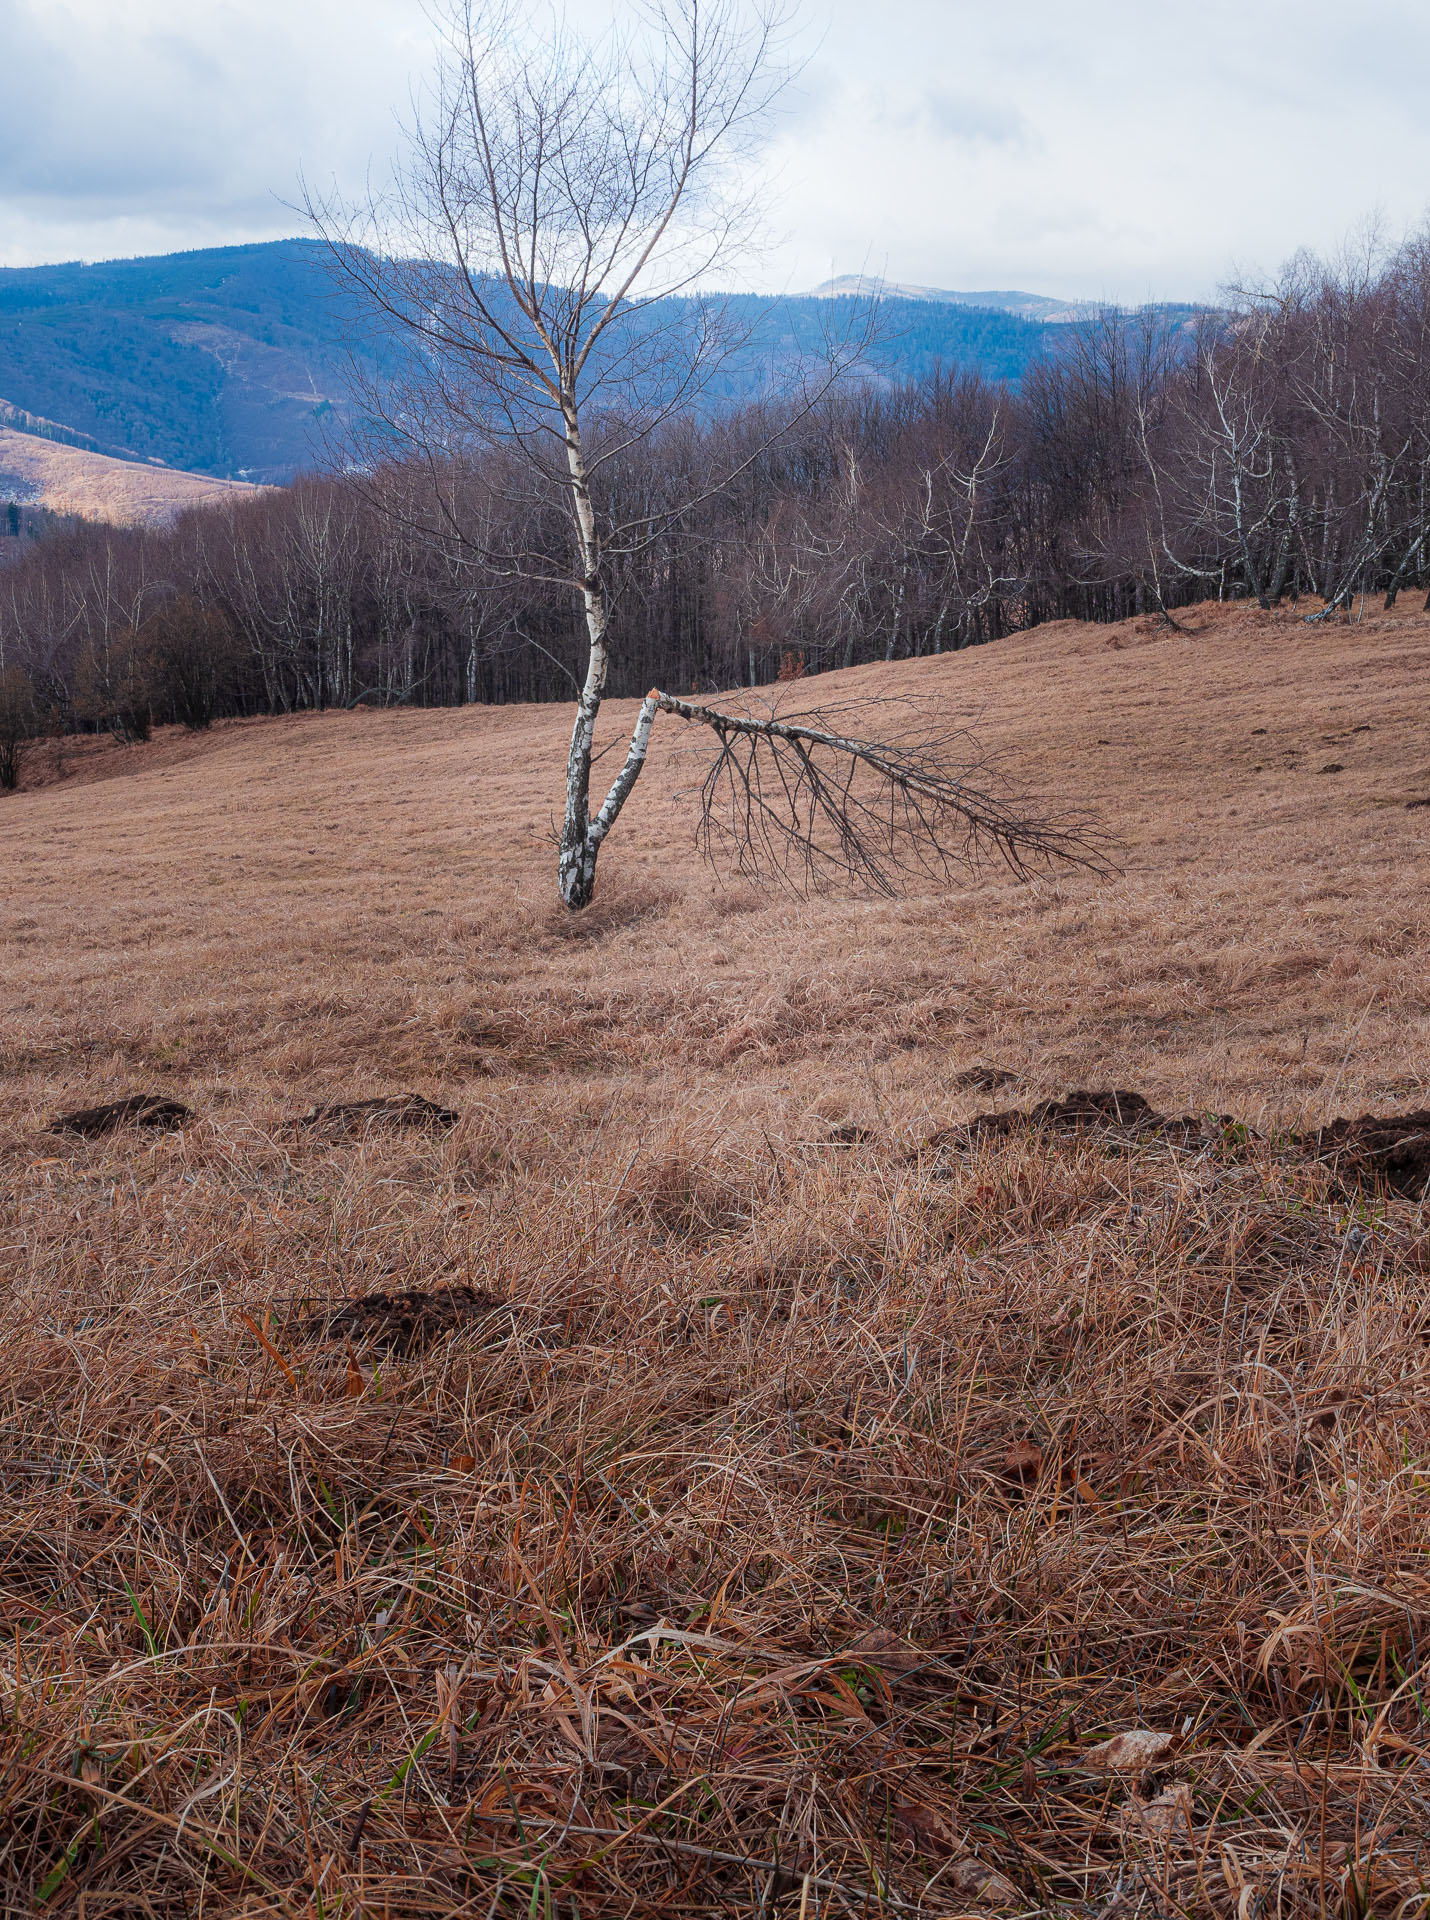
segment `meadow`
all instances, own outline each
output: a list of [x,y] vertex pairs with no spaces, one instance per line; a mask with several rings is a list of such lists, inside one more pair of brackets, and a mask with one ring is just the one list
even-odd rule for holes
[[[989,864],[949,891],[800,898],[700,864],[693,841],[700,760],[667,731],[604,854],[595,905],[573,917],[556,904],[551,831],[571,719],[560,706],[331,712],[30,747],[23,790],[0,803],[0,1876],[7,1911],[112,1915],[605,1915],[1420,1914],[1430,1893],[1424,1644],[1430,1650],[1430,1222],[1423,1185],[1346,1168],[1307,1139],[1335,1115],[1430,1108],[1430,616],[1408,606],[1344,623],[1211,605],[1108,627],[1055,623],[968,652],[796,682],[787,701],[911,697],[970,727],[1012,789],[1051,811],[1088,811],[1117,836],[1116,869],[1019,881]],[[1185,1124],[969,1125],[1077,1089],[1131,1089]],[[85,1137],[48,1130],[58,1114],[138,1092],[183,1103],[189,1124]],[[415,1092],[454,1122],[403,1108],[330,1111]]]

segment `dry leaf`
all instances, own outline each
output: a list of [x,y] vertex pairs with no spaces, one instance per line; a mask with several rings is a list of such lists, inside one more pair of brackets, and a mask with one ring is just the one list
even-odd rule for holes
[[1096,1770],[1125,1775],[1144,1775],[1167,1761],[1176,1743],[1176,1737],[1170,1733],[1144,1729],[1132,1729],[1115,1735],[1087,1750],[1082,1756],[1083,1764]]
[[1118,1815],[1120,1823],[1126,1831],[1137,1832],[1150,1839],[1165,1840],[1177,1837],[1188,1838],[1192,1831],[1193,1807],[1191,1789],[1187,1784],[1176,1784],[1147,1802],[1133,1801]]
[[958,1895],[994,1907],[1011,1907],[1025,1904],[1019,1890],[1002,1874],[972,1857],[955,1863],[944,1877],[943,1883]]
[[360,1397],[365,1390],[367,1383],[349,1341],[347,1348],[347,1362],[345,1392],[345,1397],[350,1398]]
[[897,1635],[883,1628],[873,1628],[849,1646],[844,1656],[891,1674],[907,1673],[928,1665],[928,1655]]
[[476,1465],[475,1457],[468,1454],[450,1454],[448,1462],[449,1468],[454,1471],[466,1473],[474,1470]]
[[942,1814],[935,1809],[911,1801],[899,1803],[896,1813],[896,1822],[920,1852],[951,1850],[957,1843],[957,1835]]
[[1041,1448],[1028,1439],[1024,1438],[1011,1444],[1004,1455],[1003,1467],[1007,1475],[1022,1482],[1031,1482],[1036,1480],[1042,1469],[1044,1456]]

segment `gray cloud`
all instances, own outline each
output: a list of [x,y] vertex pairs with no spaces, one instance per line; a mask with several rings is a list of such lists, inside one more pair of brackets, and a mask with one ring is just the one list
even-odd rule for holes
[[[1200,297],[1213,292],[1232,260],[1265,271],[1302,244],[1329,249],[1356,220],[1379,206],[1392,233],[1420,219],[1430,196],[1430,8],[1415,0],[1202,0],[1196,9],[1131,0],[998,0],[808,0],[807,65],[769,164],[777,226],[790,237],[767,256],[765,283],[798,286],[877,261],[890,278],[955,286],[1017,286],[1075,297]],[[431,56],[422,0],[0,0],[0,261],[89,256],[267,237],[301,228],[290,208],[300,172],[360,189],[371,165],[381,180],[412,85]],[[584,24],[610,20],[613,0],[567,0]]]
[[929,130],[942,139],[971,146],[1026,146],[1035,143],[1036,137],[1026,118],[1014,108],[971,95],[956,94],[940,90],[931,90],[923,97],[922,116]]
[[253,0],[241,6],[213,0],[199,8],[162,0],[0,0],[0,260],[32,254],[39,235],[44,256],[105,253],[146,234],[149,244],[189,244],[294,231],[299,167],[360,184],[374,155],[381,163],[394,141],[392,109],[403,101],[414,56],[420,59],[426,38],[410,31],[415,9],[390,0],[342,8],[328,0]]

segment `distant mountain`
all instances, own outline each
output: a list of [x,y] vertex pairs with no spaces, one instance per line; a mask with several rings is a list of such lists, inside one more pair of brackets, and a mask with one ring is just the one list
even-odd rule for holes
[[958,291],[879,279],[861,275],[841,275],[814,287],[807,297],[825,299],[844,297],[910,300],[925,303],[989,309],[1011,313],[1029,322],[1057,325],[1067,324],[1094,317],[1107,303],[1074,302],[1018,291]]
[[122,458],[154,460],[208,475],[264,481],[285,479],[319,452],[323,417],[344,398],[344,320],[316,243],[294,241],[104,263],[0,270],[0,393],[8,404],[5,425],[20,426],[16,413],[34,414],[80,438],[88,448]]
[[[0,270],[0,426],[121,460],[157,463],[217,478],[280,483],[321,460],[328,445],[339,441],[348,410],[349,347],[359,332],[317,241],[293,240],[121,261]],[[966,367],[993,379],[1016,383],[1075,310],[1040,296],[889,287],[870,376],[887,382],[919,377],[935,367]],[[765,394],[782,367],[818,351],[832,298],[868,296],[872,284],[849,278],[792,299],[737,296],[732,303],[749,326],[749,344],[722,372],[713,398],[731,405]]]
[[[1099,315],[1128,310],[1109,302],[1079,302],[1013,290],[958,291],[855,275],[842,275],[821,284],[804,297],[812,299],[871,298],[884,302],[928,304],[1000,311],[1041,326],[1066,326],[1093,320]],[[1206,310],[1188,303],[1154,303],[1146,310],[1168,316],[1174,320],[1189,319]]]

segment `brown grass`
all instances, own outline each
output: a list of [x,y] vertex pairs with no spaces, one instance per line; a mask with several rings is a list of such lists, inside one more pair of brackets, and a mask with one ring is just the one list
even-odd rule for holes
[[125,461],[0,426],[0,492],[19,481],[27,499],[54,512],[124,525],[165,525],[183,510],[229,497],[253,495],[260,490],[247,483],[214,478],[138,461]]
[[[221,727],[205,740],[91,753],[83,772],[0,804],[5,999],[0,1017],[0,1315],[9,1363],[0,1403],[0,1869],[7,1910],[115,1914],[956,1914],[979,1904],[1086,1913],[1418,1913],[1429,1885],[1421,1648],[1430,1636],[1430,1242],[1424,1204],[1347,1190],[1274,1133],[1361,1106],[1427,1105],[1425,844],[1430,822],[1429,622],[1410,614],[1334,628],[1201,608],[1191,636],[1057,626],[959,658],[845,676],[846,686],[936,694],[1005,753],[1009,779],[1047,802],[1096,805],[1126,839],[1124,874],[1018,887],[990,871],[950,898],[784,900],[718,884],[690,862],[689,770],[667,743],[607,851],[597,906],[574,921],[553,910],[548,821],[568,716],[553,710],[338,715]],[[1075,1085],[1139,1086],[1162,1108],[1232,1110],[1271,1137],[1205,1148],[1014,1137],[960,1156],[920,1144],[970,1112]],[[409,1354],[323,1337],[324,1307],[350,1296],[453,1284],[518,1307]],[[316,1104],[413,1088],[464,1113],[455,1132],[318,1135],[284,1125]],[[70,1141],[40,1130],[54,1112],[140,1090],[166,1093],[204,1116],[184,1134]],[[1148,1779],[1109,1770],[1099,1742],[1134,1727],[1170,1734]],[[1018,1076],[993,1096],[967,1083],[979,1065]]]

